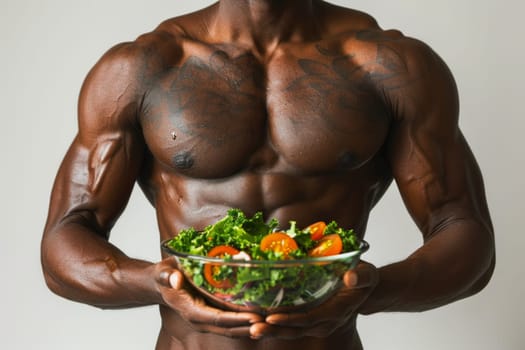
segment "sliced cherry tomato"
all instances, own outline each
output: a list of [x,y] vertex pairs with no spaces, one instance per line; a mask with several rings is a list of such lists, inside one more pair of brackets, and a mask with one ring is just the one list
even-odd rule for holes
[[324,236],[320,239],[315,247],[309,251],[308,255],[312,257],[318,257],[336,255],[342,252],[343,248],[343,242],[338,234],[331,234]]
[[[214,277],[219,273],[220,267],[218,264],[208,263],[204,267],[204,276],[207,282],[212,286],[216,288],[227,289],[233,287],[234,283],[228,279],[218,280]],[[231,246],[221,245],[213,248],[209,251],[208,256],[211,257],[223,257],[227,254],[231,256],[238,254],[240,252]]]
[[323,236],[326,227],[326,223],[323,221],[319,221],[310,225],[305,229],[310,231],[311,239],[315,241],[320,240]]
[[282,253],[284,257],[288,257],[291,252],[298,249],[298,246],[294,239],[285,233],[283,232],[276,232],[267,235],[261,240],[260,247],[262,251],[269,251],[269,250]]

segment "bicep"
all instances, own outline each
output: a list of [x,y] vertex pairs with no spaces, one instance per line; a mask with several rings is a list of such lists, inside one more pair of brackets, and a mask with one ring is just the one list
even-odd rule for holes
[[397,135],[392,141],[394,150],[391,154],[391,161],[394,177],[403,199],[410,213],[427,239],[445,226],[455,221],[469,219],[485,223],[489,216],[485,202],[483,184],[478,166],[463,136],[459,130],[452,135],[444,137],[430,133],[414,131],[397,131],[406,135]]
[[106,236],[124,208],[133,188],[140,164],[142,152],[141,147],[133,141],[133,137],[124,133],[118,134],[102,135],[87,145],[81,144],[78,137],[74,140],[67,153],[57,174],[51,197],[49,217],[49,224],[57,224],[72,215],[78,214],[89,217],[90,226]]
[[413,61],[408,64],[411,83],[390,93],[396,104],[398,113],[393,127],[390,142],[390,160],[394,177],[409,211],[427,239],[451,223],[461,220],[472,220],[477,221],[485,226],[489,225],[481,175],[475,159],[458,125],[459,106],[457,89],[452,75],[442,60],[428,48],[423,48]]
[[136,115],[140,101],[140,94],[138,84],[133,78],[136,66],[127,58],[110,51],[108,55],[94,67],[87,77],[80,94],[78,113],[78,132],[66,154],[56,177],[51,199],[48,225],[56,225],[72,215],[81,214],[98,231],[106,236],[117,218],[124,208],[131,193],[142,162],[144,144],[137,122]]

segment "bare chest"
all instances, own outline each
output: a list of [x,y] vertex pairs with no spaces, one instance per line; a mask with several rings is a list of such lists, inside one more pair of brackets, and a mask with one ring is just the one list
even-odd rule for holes
[[151,152],[156,159],[174,171],[190,177],[203,178],[227,177],[242,171],[281,171],[305,174],[334,171],[360,167],[376,155],[385,142],[390,122],[388,114],[364,71],[350,55],[328,53],[313,45],[309,48],[296,53],[292,50],[280,50],[267,62],[262,63],[249,53],[233,55],[211,46],[189,54],[182,63],[167,70],[155,80],[145,99],[142,114],[142,123],[145,140]]

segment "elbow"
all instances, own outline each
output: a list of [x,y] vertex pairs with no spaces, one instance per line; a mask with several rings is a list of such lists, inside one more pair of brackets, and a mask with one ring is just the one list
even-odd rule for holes
[[49,256],[49,249],[47,246],[45,236],[41,243],[40,252],[40,262],[45,284],[50,291],[57,295],[61,295],[61,291],[60,284],[57,279],[53,274],[52,261]]
[[488,285],[494,273],[496,262],[496,258],[494,250],[492,250],[490,257],[485,265],[485,267],[474,281],[464,293],[462,297],[466,298],[467,297],[473,296],[479,293],[485,289]]
[[469,270],[472,277],[468,286],[464,291],[462,297],[468,297],[476,295],[485,289],[491,281],[495,270],[496,262],[496,249],[493,228],[485,226],[487,234],[485,235],[477,235],[475,240],[471,240],[470,245],[470,251],[465,255],[469,256],[469,262],[465,265],[470,266],[466,269]]
[[43,238],[41,245],[41,249],[40,260],[44,281],[47,287],[52,293],[69,300],[74,300],[70,285],[74,280],[72,270],[74,264],[71,263],[71,259],[64,255],[64,249],[56,249],[49,239],[50,238]]
[[62,271],[58,273],[52,272],[55,270],[47,266],[43,258],[42,264],[43,274],[45,283],[48,289],[54,294],[65,299],[86,304],[101,309],[108,309],[109,306],[102,304],[98,304],[87,295],[82,293],[75,281],[68,277],[68,271]]
[[492,256],[488,267],[469,289],[469,295],[471,296],[480,293],[489,283],[493,275],[495,268],[496,261],[495,257],[495,253]]
[[47,287],[51,292],[58,296],[68,300],[92,306],[101,309],[113,309],[127,306],[127,304],[121,306],[119,298],[121,294],[115,294],[115,284],[119,282],[117,277],[120,273],[114,260],[109,258],[102,260],[96,258],[92,258],[87,262],[74,255],[67,254],[64,249],[56,249],[50,246],[46,247],[45,242],[42,246],[41,257],[41,264],[44,280]]
[[46,285],[49,290],[53,293],[64,298],[68,298],[67,293],[67,289],[63,280],[57,272],[60,269],[54,266],[53,260],[49,256],[50,253],[43,246],[41,256],[41,266],[44,279]]
[[44,266],[43,270],[44,280],[47,287],[51,292],[57,295],[62,297],[67,298],[67,296],[62,285],[52,274],[47,271],[46,270]]

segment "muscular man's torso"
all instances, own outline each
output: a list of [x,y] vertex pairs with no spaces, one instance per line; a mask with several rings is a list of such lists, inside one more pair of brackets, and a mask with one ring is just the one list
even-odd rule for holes
[[[269,55],[263,56],[240,44],[211,42],[180,33],[167,33],[168,22],[158,32],[146,35],[138,40],[161,50],[144,58],[156,73],[145,78],[147,85],[140,107],[140,123],[147,151],[139,183],[156,209],[162,239],[169,238],[181,229],[190,226],[201,228],[223,216],[229,207],[242,208],[248,215],[261,210],[267,218],[274,217],[285,223],[293,219],[303,226],[318,220],[337,220],[342,226],[355,229],[360,235],[364,234],[369,212],[391,182],[385,151],[393,119],[382,90],[376,83],[379,74],[402,68],[397,66],[400,58],[390,46],[379,43],[377,39],[384,34],[376,28],[347,29],[321,36],[310,41],[281,44]],[[197,334],[176,313],[162,308],[163,326],[158,347],[162,349],[286,349],[288,342],[274,340],[254,341]],[[360,345],[355,333],[355,324],[349,324],[347,328],[338,330],[330,339],[304,339],[303,350],[332,348],[359,349]]]

